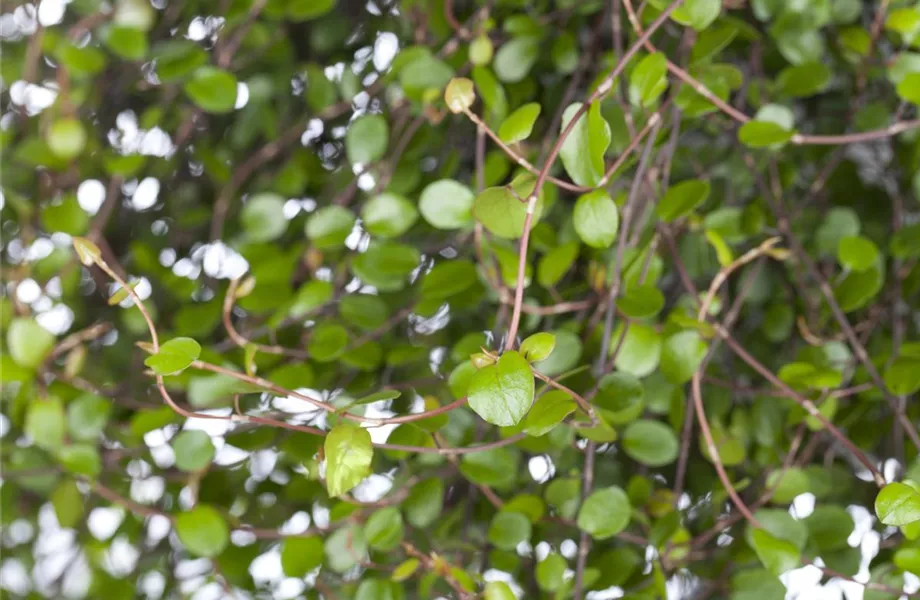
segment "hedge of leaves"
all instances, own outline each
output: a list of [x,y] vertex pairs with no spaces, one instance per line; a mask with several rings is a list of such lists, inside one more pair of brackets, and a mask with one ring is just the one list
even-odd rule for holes
[[226,0],[215,2],[44,0],[4,4],[2,18],[2,405],[2,586],[11,597],[408,599],[415,598],[722,598],[767,600],[848,592],[869,600],[894,599],[917,590],[920,573],[920,409],[913,400],[920,389],[920,6],[910,0]]

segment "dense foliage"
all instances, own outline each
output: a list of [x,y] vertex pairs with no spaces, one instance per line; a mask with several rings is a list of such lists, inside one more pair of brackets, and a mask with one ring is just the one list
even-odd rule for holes
[[892,599],[916,590],[920,573],[920,405],[920,205],[920,7],[914,0],[303,0],[46,0],[4,3],[2,18],[2,405],[2,586],[8,597],[429,599],[592,598],[836,598]]

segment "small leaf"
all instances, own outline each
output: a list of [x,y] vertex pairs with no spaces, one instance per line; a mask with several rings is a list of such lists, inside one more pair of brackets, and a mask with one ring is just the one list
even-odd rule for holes
[[198,68],[193,75],[184,85],[184,91],[197,106],[207,112],[217,114],[230,112],[234,109],[237,97],[237,81],[234,75],[221,69],[207,65]]
[[215,449],[210,436],[206,432],[198,430],[184,430],[178,434],[172,442],[173,449],[176,457],[176,467],[182,471],[191,472],[199,471],[207,467],[213,459],[215,454]]
[[491,581],[486,584],[484,590],[484,600],[517,600],[516,596],[507,583],[500,581]]
[[418,569],[420,565],[419,559],[411,558],[404,561],[394,568],[392,572],[391,579],[395,582],[401,582],[410,578]]
[[[516,239],[522,236],[527,212],[527,202],[519,200],[507,186],[487,188],[475,198],[473,209],[474,216],[481,223],[495,236],[506,239]],[[532,225],[537,222],[542,212],[542,202],[538,202],[532,221]]]
[[567,564],[565,558],[561,555],[555,552],[551,552],[541,561],[537,565],[535,571],[535,575],[539,588],[548,592],[553,592],[559,589],[563,585]]
[[287,230],[288,222],[284,215],[284,198],[274,193],[261,193],[253,196],[246,201],[240,215],[240,222],[249,240],[253,242],[267,242],[279,238]]
[[596,248],[609,248],[616,237],[619,220],[617,208],[613,200],[605,190],[595,190],[579,197],[574,207],[573,220],[575,229],[582,241],[589,246]]
[[88,444],[72,444],[59,449],[57,457],[64,468],[74,474],[92,478],[98,476],[102,469],[102,461],[96,446]]
[[668,84],[666,76],[667,72],[666,59],[662,53],[657,52],[644,57],[635,67],[630,75],[629,82],[629,97],[632,104],[639,107],[647,107],[653,105],[664,91]]
[[659,202],[656,211],[659,217],[666,222],[672,222],[688,214],[708,199],[710,191],[710,185],[708,181],[698,180],[687,180],[671,186]]
[[337,0],[289,0],[286,4],[286,15],[291,21],[300,22],[317,19],[322,16],[327,14],[335,8]]
[[550,333],[541,332],[532,335],[527,338],[521,343],[520,352],[528,362],[535,362],[544,360],[552,353],[555,346],[555,336]]
[[602,540],[612,537],[625,529],[631,519],[631,508],[628,496],[622,489],[616,486],[594,490],[585,500],[578,513],[577,522],[578,527],[587,532],[596,539]]
[[349,339],[348,332],[343,326],[333,322],[324,321],[315,326],[308,341],[307,349],[312,359],[321,362],[331,362],[342,356],[345,351]]
[[324,550],[326,557],[326,566],[338,573],[345,573],[366,559],[368,549],[363,527],[356,525],[348,525],[335,530],[332,534],[327,537],[324,546]]
[[689,26],[698,31],[703,31],[717,19],[722,9],[722,0],[685,0],[672,14],[672,19],[681,24]]
[[879,257],[879,248],[870,240],[861,236],[848,236],[840,239],[837,251],[838,259],[841,265],[855,271],[866,271],[874,266]]
[[621,445],[626,454],[641,464],[653,467],[660,467],[672,463],[677,457],[679,449],[678,439],[672,428],[658,421],[642,419],[634,422],[629,425],[623,434]]
[[540,47],[540,38],[533,36],[520,36],[503,43],[495,55],[493,65],[495,73],[499,80],[505,83],[516,83],[524,80],[536,62]]
[[475,101],[476,97],[473,82],[466,77],[452,78],[445,88],[444,98],[449,110],[456,115],[469,109]]
[[59,399],[54,397],[43,400],[35,400],[29,407],[25,422],[24,430],[38,447],[51,451],[56,450],[62,446],[66,430],[65,416],[63,406]]
[[82,264],[86,266],[91,266],[95,263],[101,260],[101,252],[97,245],[89,239],[81,237],[75,237],[71,239],[75,249]]
[[777,147],[781,146],[790,140],[794,134],[794,131],[788,130],[773,122],[752,120],[747,122],[739,129],[738,136],[740,141],[745,145],[752,148]]
[[306,237],[311,240],[315,247],[322,250],[338,248],[344,245],[346,239],[353,230],[356,218],[351,211],[344,207],[333,205],[320,208],[310,216],[305,226]]
[[174,375],[180,373],[187,368],[200,356],[201,346],[193,339],[185,337],[178,337],[161,344],[158,353],[146,358],[144,364],[149,367],[156,373],[163,376]]
[[920,73],[909,73],[897,84],[896,89],[898,96],[905,100],[914,104],[920,105]]
[[368,544],[372,549],[385,552],[395,549],[402,540],[404,532],[403,518],[398,508],[394,507],[385,507],[371,514],[365,525],[365,533]]
[[373,449],[370,435],[366,429],[351,425],[345,424],[336,426],[327,434],[324,444],[324,451],[326,459],[326,480],[328,492],[331,497],[336,497],[348,492],[371,473],[370,467],[373,455]]
[[39,366],[55,345],[55,336],[38,324],[34,319],[18,317],[11,322],[7,330],[6,342],[10,357],[20,366],[33,369]]
[[531,134],[535,123],[541,111],[541,105],[535,102],[523,105],[508,116],[500,125],[498,135],[505,142],[509,144],[516,143],[528,138]]
[[[601,115],[599,103],[594,103],[585,114],[581,115],[562,145],[559,155],[566,171],[575,183],[584,186],[597,186],[601,181],[605,170],[604,155],[611,142],[611,128]],[[581,103],[574,103],[567,107],[563,114],[560,133],[566,130],[567,126],[581,107]]]
[[579,244],[576,240],[568,243],[560,245],[546,253],[539,261],[537,269],[537,279],[541,286],[548,288],[554,287],[565,275],[571,268],[575,261],[579,253]]
[[504,426],[516,425],[524,418],[533,402],[534,394],[534,378],[529,364],[518,352],[508,351],[503,354],[496,364],[479,370],[473,377],[469,385],[468,398],[470,407],[482,418],[493,425]]
[[630,286],[617,301],[617,308],[626,316],[633,319],[647,318],[658,314],[664,306],[665,300],[663,293],[654,285],[650,284],[646,284],[638,286]]
[[482,33],[470,42],[468,55],[470,61],[473,65],[480,66],[489,64],[492,59],[494,51],[493,45],[487,34]]
[[531,522],[525,515],[515,512],[503,511],[497,513],[492,520],[488,532],[488,540],[496,547],[503,550],[514,550],[519,544],[528,540],[531,534]]
[[181,513],[176,517],[175,524],[177,534],[190,553],[196,556],[207,557],[214,557],[220,554],[229,544],[229,529],[227,523],[221,514],[211,506],[200,504],[194,508]]
[[346,153],[349,161],[353,164],[360,164],[365,165],[376,161],[383,157],[387,149],[389,138],[389,128],[386,120],[382,115],[376,114],[362,116],[356,119],[350,124],[346,133],[345,142]]
[[72,528],[77,525],[84,513],[84,499],[75,481],[69,479],[62,482],[54,491],[51,495],[51,501],[55,511],[59,525],[63,528]]
[[52,153],[62,159],[68,160],[73,159],[80,155],[86,146],[87,134],[85,129],[79,120],[70,118],[55,120],[47,129],[47,140],[48,146]]
[[881,490],[875,499],[875,512],[881,522],[886,525],[903,526],[920,520],[920,493],[914,487],[901,483],[890,483]]
[[904,396],[912,394],[920,389],[920,357],[901,356],[894,360],[887,368],[884,375],[884,382],[887,388],[893,393],[900,396]]
[[782,70],[777,77],[776,82],[779,88],[785,95],[793,97],[804,97],[813,95],[825,89],[831,78],[830,68],[819,62],[808,62],[788,67]]
[[547,434],[552,430],[576,409],[576,402],[564,392],[556,390],[542,394],[534,403],[523,422],[523,431],[528,435],[537,437]]
[[696,370],[702,362],[707,350],[707,345],[698,332],[689,330],[676,333],[665,340],[661,355],[661,371],[672,383],[679,384],[685,383],[690,380]]
[[322,564],[324,554],[323,550],[324,546],[322,538],[318,536],[298,537],[285,537],[281,549],[280,556],[283,573],[289,577],[303,578]]
[[382,193],[373,197],[364,204],[361,214],[363,225],[367,231],[373,235],[388,238],[398,237],[410,229],[418,218],[418,212],[414,204],[404,197],[393,193]]
[[800,566],[800,554],[798,549],[789,541],[777,538],[763,529],[756,529],[752,534],[752,539],[754,550],[766,568],[772,573],[777,576]]
[[472,212],[475,196],[468,187],[452,179],[442,179],[427,185],[422,191],[419,202],[419,210],[424,219],[435,228],[444,230],[465,229],[473,224]]

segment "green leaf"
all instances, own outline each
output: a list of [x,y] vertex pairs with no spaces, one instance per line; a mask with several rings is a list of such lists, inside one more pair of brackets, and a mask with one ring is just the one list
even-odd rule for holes
[[[611,128],[601,115],[599,103],[594,103],[585,114],[581,115],[564,141],[559,154],[566,171],[576,184],[584,186],[596,186],[601,182],[605,171],[604,155],[611,142]],[[565,130],[582,105],[578,102],[568,106],[563,113],[560,132]]]
[[887,368],[884,374],[884,378],[885,386],[894,394],[901,396],[911,395],[920,389],[920,357],[901,356],[894,360]]
[[410,558],[401,563],[393,569],[391,577],[394,582],[401,582],[407,580],[417,571],[421,563],[420,563],[419,559],[414,558]]
[[472,212],[475,196],[468,187],[452,179],[443,179],[431,183],[424,188],[421,194],[419,202],[419,210],[422,216],[429,224],[438,229],[446,230],[465,229],[473,225],[473,217]]
[[78,200],[74,195],[68,194],[58,203],[48,205],[43,208],[41,214],[41,225],[48,232],[62,232],[71,235],[79,235],[85,233],[89,224],[89,217],[79,204]]
[[586,498],[578,513],[577,526],[599,540],[610,538],[624,530],[631,519],[631,508],[628,497],[622,489],[616,486],[612,486],[594,491]]
[[469,385],[468,398],[470,407],[485,421],[497,426],[510,426],[518,424],[528,412],[534,397],[534,378],[529,363],[519,352],[509,351],[503,354],[495,364],[481,369],[474,375]]
[[175,437],[172,444],[176,459],[176,467],[182,471],[191,472],[199,471],[207,467],[213,459],[215,454],[215,449],[210,436],[202,430],[184,430]]
[[689,330],[680,332],[669,337],[664,343],[661,354],[661,372],[672,382],[676,384],[685,383],[691,379],[694,373],[701,364],[707,352],[707,345],[698,332]]
[[579,253],[579,243],[574,241],[556,247],[549,251],[540,259],[537,269],[537,279],[541,286],[548,288],[554,287],[564,276],[571,268]]
[[427,299],[443,300],[464,292],[476,283],[477,279],[476,267],[472,262],[465,260],[455,260],[438,262],[424,277],[421,284],[421,296]]
[[544,360],[554,351],[556,338],[552,333],[540,332],[530,336],[523,341],[520,346],[520,352],[528,362],[536,362]]
[[345,424],[334,427],[327,435],[324,444],[324,450],[326,461],[326,480],[329,496],[336,497],[347,493],[372,472],[370,468],[373,455],[373,448],[370,435],[366,429],[352,425]]
[[526,139],[531,135],[535,123],[541,111],[541,105],[534,102],[523,105],[512,113],[501,123],[498,133],[501,140],[509,144],[513,144]]
[[429,89],[438,90],[445,87],[454,75],[454,70],[445,62],[431,55],[426,48],[424,53],[403,68],[400,72],[400,83],[410,93],[419,93]]
[[848,236],[840,239],[837,251],[838,260],[842,266],[855,271],[865,271],[873,267],[876,263],[880,255],[878,247],[870,240],[861,236]]
[[153,52],[156,66],[156,74],[163,83],[173,82],[187,75],[208,61],[208,55],[197,43],[183,39],[173,39],[156,45]]
[[738,136],[740,141],[745,145],[752,148],[779,147],[783,145],[791,139],[794,134],[794,132],[779,125],[773,122],[752,120],[747,122],[739,129]]
[[651,317],[659,313],[664,306],[665,300],[663,293],[654,285],[650,284],[645,284],[638,286],[633,286],[627,289],[617,301],[617,308],[626,316],[633,319],[639,319]]
[[159,375],[166,376],[180,373],[190,366],[200,356],[201,346],[193,339],[185,337],[180,337],[169,340],[160,346],[159,352],[146,358],[143,363]]
[[286,15],[291,21],[298,22],[306,21],[316,19],[331,12],[336,6],[337,0],[289,0],[286,4]]
[[541,40],[537,37],[529,36],[520,36],[506,42],[498,49],[493,61],[493,67],[499,80],[505,83],[518,83],[525,79],[535,64],[539,53]]
[[307,349],[312,359],[321,362],[330,362],[336,360],[345,352],[348,341],[348,331],[342,326],[336,323],[328,322],[322,322],[315,326],[307,344]]
[[648,107],[655,104],[668,85],[666,57],[661,53],[657,52],[647,56],[640,61],[632,71],[629,78],[629,97],[632,104],[639,107]]
[[523,422],[523,431],[532,437],[539,437],[550,432],[570,414],[576,410],[576,403],[565,392],[554,390],[545,393],[537,398]]
[[767,478],[766,484],[768,488],[773,490],[771,501],[777,504],[790,504],[797,496],[810,491],[810,481],[807,475],[802,469],[795,467],[778,470],[771,472]]
[[365,533],[368,544],[372,549],[385,552],[397,548],[403,537],[404,529],[402,515],[397,507],[385,507],[373,513],[369,518],[365,526]]
[[80,237],[74,237],[72,241],[75,250],[82,264],[86,266],[90,266],[101,260],[101,252],[97,245],[88,239]]
[[220,554],[229,545],[229,528],[223,516],[213,507],[203,504],[199,504],[193,509],[183,512],[176,516],[175,523],[176,531],[181,541],[192,555],[204,557],[214,557]]
[[109,29],[105,38],[105,42],[111,51],[125,59],[130,60],[141,60],[146,56],[149,50],[149,46],[145,32],[135,28],[115,26]]
[[240,220],[248,239],[253,242],[269,242],[282,236],[287,228],[288,222],[284,215],[285,198],[273,193],[263,193],[255,195],[247,200],[242,209],[240,216]]
[[632,374],[625,372],[618,371],[605,375],[598,383],[598,392],[593,401],[600,408],[605,420],[615,425],[620,425],[632,422],[641,415],[645,407],[645,391],[642,383]]
[[672,463],[677,457],[679,449],[678,439],[672,428],[658,421],[642,419],[631,423],[622,435],[621,445],[626,454],[641,464],[653,467],[660,467]]
[[346,153],[350,163],[364,165],[375,162],[383,157],[387,150],[389,139],[389,129],[387,121],[382,115],[376,114],[362,116],[356,119],[350,124],[346,133],[345,142]]
[[515,512],[503,511],[497,513],[492,520],[488,532],[488,539],[495,547],[505,550],[514,550],[519,544],[528,540],[531,534],[531,522],[525,515]]
[[410,491],[409,495],[402,505],[408,522],[414,527],[421,529],[426,528],[436,521],[441,514],[443,507],[444,491],[444,484],[442,480],[437,478],[430,478],[422,481],[414,486]]
[[234,109],[237,97],[237,81],[234,75],[221,69],[210,66],[202,66],[196,70],[192,77],[183,86],[184,91],[197,106],[206,112],[218,114],[230,112]]
[[104,397],[88,393],[80,396],[69,403],[67,409],[68,430],[72,439],[80,441],[93,441],[98,439],[105,427],[108,421],[112,406],[112,402]]
[[364,560],[367,554],[367,543],[363,528],[357,525],[349,525],[338,529],[328,536],[325,542],[324,549],[326,557],[326,564],[333,572],[344,573],[352,569],[359,563]]
[[491,581],[486,584],[484,590],[484,600],[516,600],[517,597],[507,583],[500,581]]
[[456,114],[462,113],[470,108],[474,103],[476,98],[473,81],[464,77],[451,79],[445,89],[444,98],[449,110]]
[[82,153],[87,143],[87,134],[82,122],[72,118],[65,118],[54,121],[48,128],[46,140],[49,148],[53,154],[62,159],[69,160],[74,159]]
[[573,215],[573,221],[576,232],[583,242],[589,246],[596,248],[607,248],[611,246],[616,236],[619,220],[617,208],[613,200],[605,190],[595,190],[579,197],[575,205]]
[[535,571],[535,575],[539,588],[548,592],[553,592],[559,589],[563,585],[565,572],[567,568],[567,563],[564,557],[555,552],[551,552],[541,561],[537,565]]
[[[520,199],[514,195],[508,186],[487,188],[474,199],[473,214],[480,223],[495,236],[506,239],[518,239],[523,233],[527,210],[527,198],[519,195]],[[537,223],[542,212],[542,204],[539,200],[531,224]]]
[[710,185],[708,181],[700,180],[686,180],[670,187],[658,204],[656,212],[663,221],[672,222],[687,215],[696,208],[705,202],[710,192]]
[[291,536],[284,539],[280,553],[282,570],[285,575],[289,577],[303,578],[316,568],[322,565],[324,553],[323,539],[319,536],[297,537]]
[[703,31],[717,19],[722,9],[722,0],[685,0],[682,5],[675,9],[671,16],[673,20],[681,24],[689,26],[698,31]]
[[920,105],[920,73],[909,73],[897,84],[896,91],[899,97],[908,102]]
[[819,62],[809,62],[788,67],[781,71],[776,80],[777,85],[784,95],[795,97],[804,97],[813,95],[822,91],[826,88],[831,78],[831,73],[828,67]]
[[471,63],[477,66],[486,65],[490,63],[492,59],[494,51],[493,45],[487,34],[482,33],[470,42],[468,55]]
[[6,337],[7,349],[12,359],[20,366],[33,369],[39,366],[54,346],[55,342],[55,336],[42,327],[34,319],[18,317],[12,320],[8,328]]
[[63,445],[66,427],[63,405],[57,397],[51,397],[46,399],[33,401],[28,409],[24,429],[38,447],[51,451],[57,450]]
[[[644,377],[650,374],[658,367],[662,353],[662,342],[660,334],[652,327],[641,323],[632,323],[627,331],[614,364],[617,369],[630,373],[638,377]],[[617,327],[612,336],[610,348],[615,348],[624,328],[622,324]]]
[[69,479],[62,482],[54,491],[51,495],[51,500],[59,525],[63,528],[73,528],[79,523],[84,514],[84,499],[75,481]]
[[420,257],[419,251],[410,246],[388,242],[372,243],[365,252],[354,258],[351,266],[354,274],[364,282],[375,287],[380,291],[396,291],[402,289],[409,274],[419,265]]
[[822,553],[849,548],[848,539],[855,526],[853,518],[846,509],[840,506],[820,505],[805,519],[810,537]]
[[878,494],[875,501],[875,514],[884,525],[903,526],[920,520],[920,491],[909,485],[897,482],[886,485]]
[[800,566],[800,554],[798,550],[791,542],[776,538],[768,532],[762,529],[757,529],[752,534],[753,547],[757,555],[768,571],[777,576]]
[[347,237],[351,233],[356,219],[353,213],[345,207],[333,205],[320,208],[314,212],[306,223],[305,230],[307,238],[311,240],[315,247],[322,250],[334,249],[343,246]]
[[393,193],[382,193],[373,197],[364,204],[361,214],[363,227],[373,235],[388,238],[398,237],[410,229],[418,218],[418,212],[414,204],[404,197]]
[[72,444],[59,449],[57,457],[64,468],[74,474],[92,478],[98,476],[102,469],[102,461],[96,446],[88,444]]

